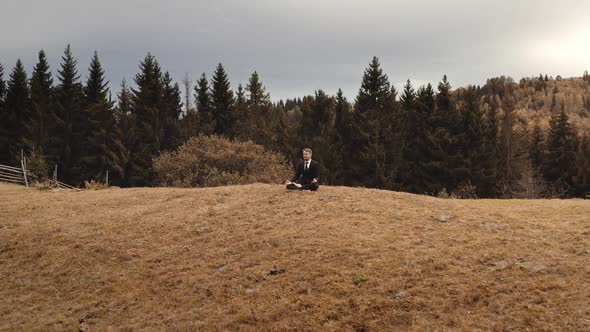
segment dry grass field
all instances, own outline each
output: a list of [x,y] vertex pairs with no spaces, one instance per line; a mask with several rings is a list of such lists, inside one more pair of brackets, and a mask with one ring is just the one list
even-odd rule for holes
[[145,188],[86,191],[43,191],[0,183],[0,331],[31,330],[88,331],[92,330],[269,331],[590,331],[590,200],[446,200],[409,194],[357,188],[323,187],[317,192],[287,192],[280,186],[258,184],[200,189]]

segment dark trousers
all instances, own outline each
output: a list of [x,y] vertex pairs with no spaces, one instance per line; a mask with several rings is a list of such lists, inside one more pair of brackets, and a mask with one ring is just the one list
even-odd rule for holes
[[307,184],[302,184],[302,186],[300,187],[295,186],[295,184],[290,184],[286,186],[286,189],[291,190],[307,190],[314,191],[318,190],[319,187],[317,183],[305,183]]

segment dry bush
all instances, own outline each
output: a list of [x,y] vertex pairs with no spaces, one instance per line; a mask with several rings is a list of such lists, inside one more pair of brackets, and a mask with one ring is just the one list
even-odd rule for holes
[[27,168],[28,171],[41,181],[47,180],[48,171],[49,167],[47,163],[44,155],[41,149],[36,148],[31,151],[26,158]]
[[471,183],[468,179],[468,181],[460,183],[456,190],[451,193],[451,198],[460,199],[477,199],[477,187],[471,184]]
[[99,190],[107,188],[105,184],[94,180],[89,180],[91,181],[84,181],[84,185],[85,189],[92,190]]
[[250,142],[232,141],[226,138],[217,136],[200,136],[191,138],[174,152],[166,152],[154,159],[154,169],[162,186],[186,187],[203,187],[246,184],[258,182],[267,183],[280,183],[289,177],[291,172],[290,166],[282,155],[267,150],[262,146]]
[[521,178],[516,181],[513,187],[512,193],[512,197],[516,198],[531,199],[536,199],[543,198],[548,196],[549,187],[542,177],[539,171],[533,168],[529,163],[525,168],[522,173]]
[[50,190],[56,187],[50,182],[51,181],[44,179],[46,180],[35,180],[31,182],[30,186],[33,188],[40,190]]
[[443,188],[436,196],[436,197],[446,199],[450,198],[449,194],[447,193],[446,188]]

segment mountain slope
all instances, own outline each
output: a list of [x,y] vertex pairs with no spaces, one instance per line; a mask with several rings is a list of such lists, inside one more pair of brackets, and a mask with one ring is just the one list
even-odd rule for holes
[[0,183],[0,317],[0,330],[103,330],[108,328],[204,330],[420,330],[433,329],[488,330],[590,330],[590,200],[444,200],[431,197],[359,188],[323,187],[317,193],[284,191],[283,187],[259,184],[200,189],[149,188],[115,189],[96,191],[38,191]]

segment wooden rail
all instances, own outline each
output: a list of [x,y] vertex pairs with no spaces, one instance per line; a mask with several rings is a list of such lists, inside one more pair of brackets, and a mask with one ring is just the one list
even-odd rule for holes
[[[6,182],[29,186],[29,180],[33,180],[37,178],[36,176],[26,169],[26,162],[24,158],[20,168],[0,164],[0,182]],[[51,185],[57,188],[68,189],[77,189],[70,185],[64,183],[57,180],[56,173],[54,177],[55,178],[47,180],[51,183]]]

